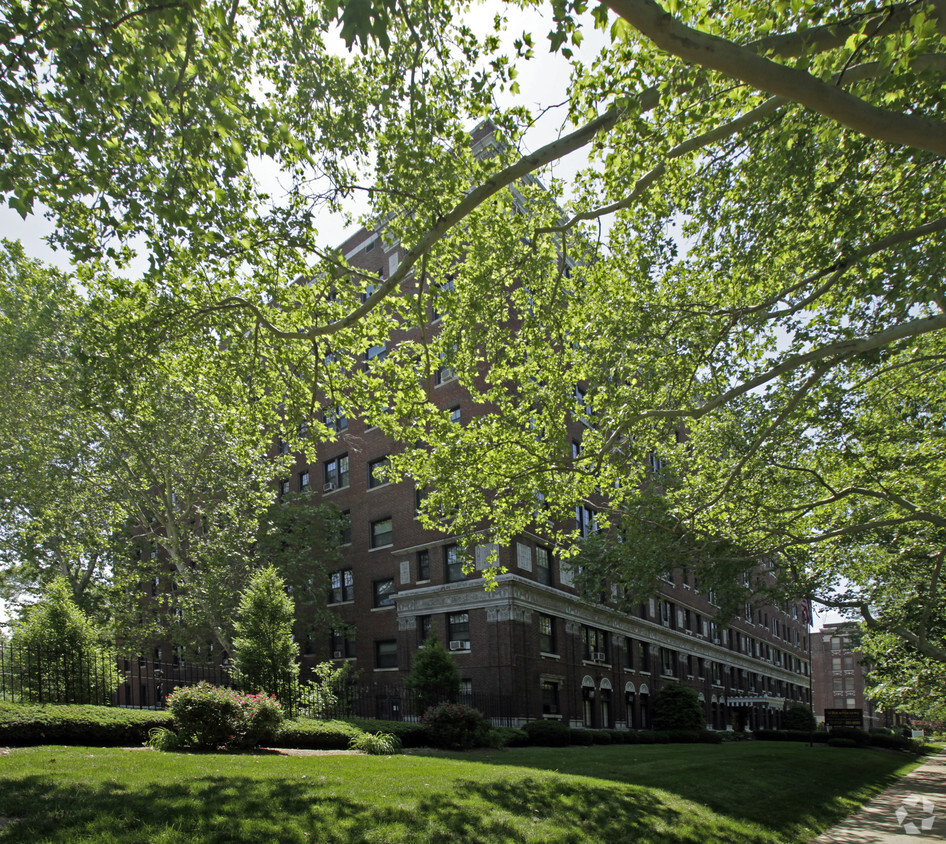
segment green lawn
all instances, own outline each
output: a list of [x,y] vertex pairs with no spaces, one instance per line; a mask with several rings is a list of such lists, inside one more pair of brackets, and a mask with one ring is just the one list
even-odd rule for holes
[[422,753],[390,757],[185,754],[58,746],[22,748],[0,758],[0,842],[175,842],[600,842],[690,842],[694,843],[805,842],[913,766],[902,756],[879,751],[838,749],[781,743],[752,742],[720,745],[622,746],[556,749],[532,748],[464,754]]

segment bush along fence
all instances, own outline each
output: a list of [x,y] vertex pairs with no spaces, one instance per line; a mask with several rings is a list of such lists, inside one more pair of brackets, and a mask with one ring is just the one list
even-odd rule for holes
[[[168,697],[178,688],[191,687],[203,682],[250,693],[258,690],[243,688],[238,675],[227,665],[207,665],[181,660],[167,662],[131,655],[80,657],[44,652],[41,648],[0,643],[0,700],[17,703],[93,704],[142,709],[165,709]],[[414,693],[401,684],[364,682],[347,678],[327,689],[303,665],[300,681],[285,689],[273,690],[289,716],[300,715],[324,719],[353,717],[389,721],[418,721],[422,715]],[[510,696],[469,693],[452,694],[434,695],[438,700],[461,703],[479,710],[496,726],[512,726],[515,717]]]

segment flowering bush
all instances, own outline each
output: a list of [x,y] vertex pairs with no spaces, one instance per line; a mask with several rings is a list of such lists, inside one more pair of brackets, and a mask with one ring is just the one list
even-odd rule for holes
[[465,750],[477,745],[486,745],[490,726],[486,718],[477,710],[462,704],[450,703],[441,703],[427,709],[421,719],[422,724],[426,727],[432,743],[438,747],[457,750]]
[[168,706],[174,718],[176,730],[182,744],[204,749],[251,747],[271,738],[284,717],[282,708],[274,698],[266,695],[248,695],[202,682],[194,686],[179,688],[168,697]]

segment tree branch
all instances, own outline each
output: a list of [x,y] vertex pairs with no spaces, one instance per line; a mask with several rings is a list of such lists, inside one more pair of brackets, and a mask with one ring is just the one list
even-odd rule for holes
[[606,5],[659,47],[687,63],[709,68],[771,94],[783,96],[865,136],[890,143],[915,147],[946,157],[946,124],[921,117],[876,107],[797,68],[779,64],[759,55],[751,49],[686,26],[667,13],[653,0],[604,0]]

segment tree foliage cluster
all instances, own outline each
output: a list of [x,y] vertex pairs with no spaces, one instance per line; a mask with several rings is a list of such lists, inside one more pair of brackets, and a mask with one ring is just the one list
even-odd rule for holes
[[[154,337],[188,365],[127,383],[120,395],[227,383],[254,415],[276,402],[288,429],[309,416],[314,438],[335,436],[314,411],[322,404],[367,418],[404,444],[391,466],[427,489],[425,519],[461,534],[487,529],[500,542],[529,527],[547,532],[564,553],[575,546],[574,507],[594,507],[609,546],[586,549],[585,579],[643,590],[670,566],[686,565],[730,607],[758,586],[743,575],[764,557],[793,591],[857,613],[877,636],[892,635],[910,658],[943,663],[946,640],[941,595],[943,505],[944,153],[945,10],[940,0],[746,3],[554,0],[519,4],[528,30],[509,34],[502,12],[486,31],[473,28],[468,4],[433,2],[168,3],[138,8],[118,0],[49,3],[39,16],[23,0],[3,0],[1,191],[23,213],[38,199],[51,208],[63,242],[83,261],[87,290],[112,317],[106,355],[117,373],[130,373]],[[371,201],[365,224],[405,250],[398,268],[382,278],[359,271],[317,237],[318,212],[345,208],[355,194]],[[571,65],[558,136],[530,151],[530,128],[539,116],[516,91],[516,75],[535,61],[548,23],[543,11],[552,11],[548,47]],[[448,364],[484,412],[458,426],[429,399],[434,374]],[[134,243],[145,245],[151,269],[133,283],[113,273]],[[467,132],[488,117],[497,131],[488,155],[473,155]],[[552,165],[579,151],[588,159],[570,185],[557,180]],[[417,331],[365,371],[364,350]],[[259,162],[281,172],[280,191],[263,190]],[[575,416],[589,421],[579,448],[567,431]],[[435,331],[426,329],[432,306],[441,317]]]

